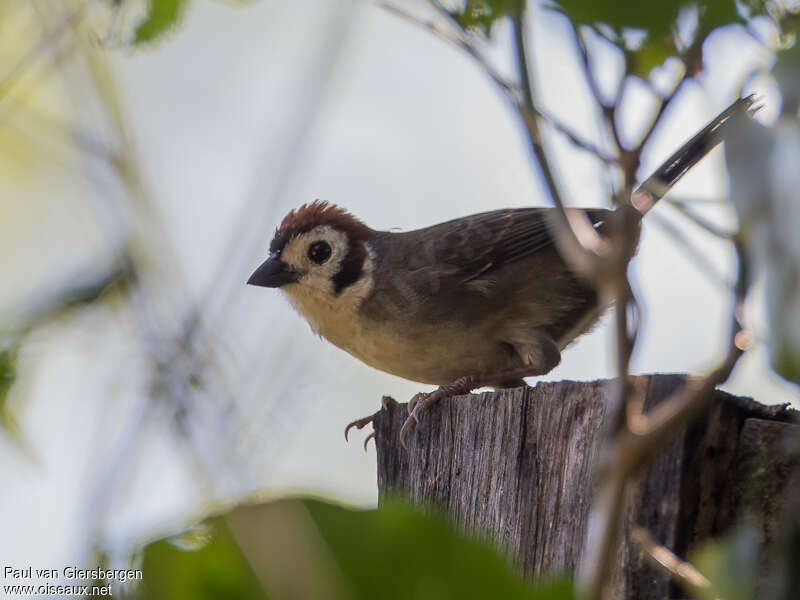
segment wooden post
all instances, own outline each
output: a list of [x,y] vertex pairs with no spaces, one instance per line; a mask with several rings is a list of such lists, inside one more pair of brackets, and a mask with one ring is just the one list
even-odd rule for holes
[[[406,405],[396,405],[376,414],[374,423],[378,456],[378,485],[381,498],[398,493],[421,505],[442,510],[464,529],[490,538],[528,575],[569,573],[576,567],[584,540],[599,442],[603,439],[608,398],[613,381],[577,382],[566,381],[449,399],[432,409],[408,438],[408,451],[399,446],[399,431],[407,415]],[[611,582],[614,598],[670,598],[675,590],[667,576],[650,565],[630,539],[631,530],[638,524],[648,529],[656,540],[683,557],[699,543],[724,533],[744,513],[760,515],[765,541],[774,535],[778,506],[790,472],[799,462],[781,450],[777,434],[793,427],[800,436],[798,413],[784,406],[765,406],[748,399],[717,392],[717,401],[706,416],[680,434],[629,489],[622,541]],[[650,375],[630,378],[648,410],[685,384],[684,375]]]

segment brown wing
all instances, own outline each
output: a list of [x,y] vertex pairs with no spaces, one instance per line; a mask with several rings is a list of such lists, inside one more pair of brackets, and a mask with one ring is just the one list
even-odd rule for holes
[[[486,315],[487,311],[501,320],[509,308],[520,307],[520,294],[525,297],[523,314],[516,310],[514,318],[521,319],[532,326],[546,325],[527,314],[528,310],[557,317],[573,308],[572,298],[582,295],[570,290],[581,283],[575,277],[565,276],[566,268],[562,263],[553,264],[543,253],[552,252],[553,242],[548,227],[546,214],[549,208],[518,208],[492,211],[464,217],[422,229],[401,233],[380,232],[369,241],[380,261],[374,268],[381,275],[370,298],[360,307],[363,313],[379,321],[410,321],[432,323],[456,320],[470,323]],[[611,211],[592,208],[586,212],[593,223],[600,224]],[[475,295],[480,301],[468,301]]]
[[[422,269],[435,265],[444,266],[452,276],[467,282],[491,273],[497,269],[525,258],[553,245],[546,214],[551,208],[513,208],[481,213],[457,219],[405,234],[418,240],[417,249],[408,258],[409,270]],[[606,218],[610,211],[602,209],[588,209],[587,214],[593,224],[598,225]]]

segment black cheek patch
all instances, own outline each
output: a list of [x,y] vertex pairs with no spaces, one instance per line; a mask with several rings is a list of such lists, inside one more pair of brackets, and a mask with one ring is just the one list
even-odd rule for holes
[[334,292],[337,296],[347,287],[355,283],[360,277],[363,270],[363,266],[367,253],[366,249],[362,243],[358,243],[355,245],[351,245],[346,256],[340,265],[340,269],[333,278],[334,288]]

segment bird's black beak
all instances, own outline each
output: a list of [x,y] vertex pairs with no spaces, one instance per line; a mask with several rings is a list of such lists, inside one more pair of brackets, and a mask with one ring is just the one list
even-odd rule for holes
[[284,285],[298,281],[298,274],[290,268],[288,264],[283,261],[276,255],[271,255],[268,259],[259,266],[248,279],[247,284],[265,287],[280,287]]

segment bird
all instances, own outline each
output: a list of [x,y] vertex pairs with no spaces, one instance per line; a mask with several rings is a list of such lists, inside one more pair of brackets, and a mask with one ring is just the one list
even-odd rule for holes
[[[401,430],[400,441],[405,448],[407,435],[419,424],[423,413],[444,397],[468,393],[480,387],[508,388],[525,385],[524,377],[545,375],[560,363],[562,350],[595,325],[605,309],[594,286],[574,272],[558,252],[549,223],[551,207],[526,207],[494,209],[406,232],[374,230],[339,205],[317,200],[290,211],[278,226],[270,243],[268,257],[252,274],[246,283],[280,290],[315,333],[372,367],[413,381],[439,386],[434,392],[417,394],[408,404],[409,414]],[[753,96],[737,100],[680,148],[634,191],[630,200],[642,215],[722,139],[731,117],[752,110]],[[591,226],[601,233],[612,215],[612,209],[582,209]],[[370,416],[351,422],[345,430],[364,427],[373,420]]]

